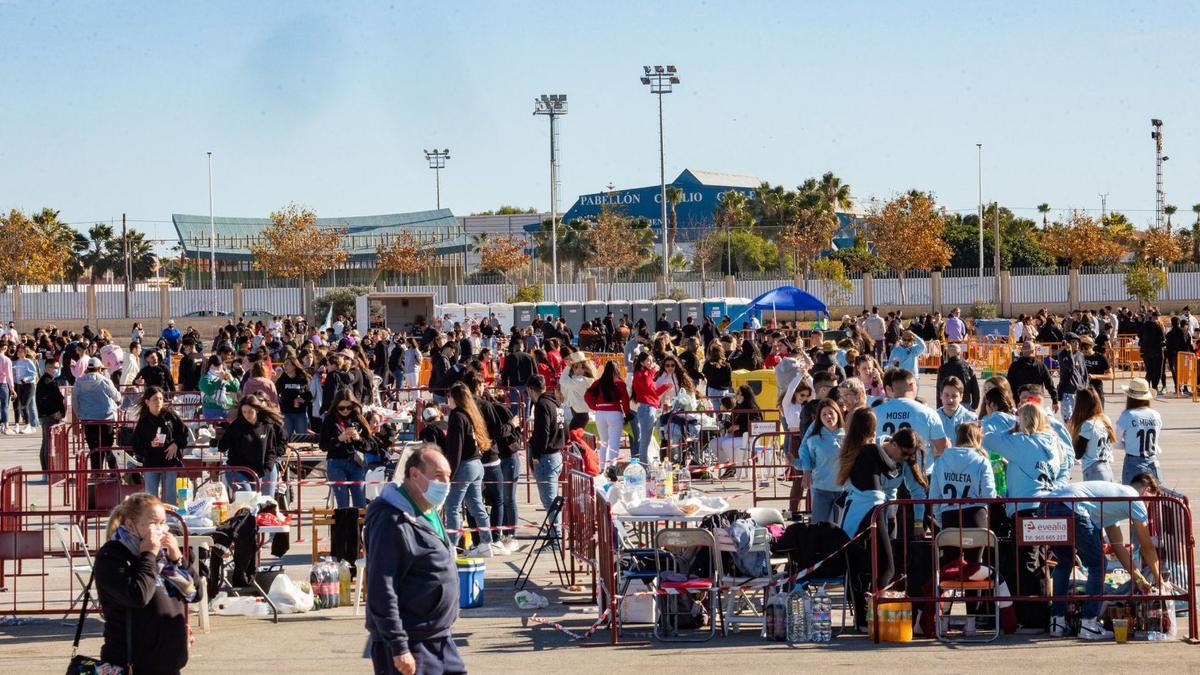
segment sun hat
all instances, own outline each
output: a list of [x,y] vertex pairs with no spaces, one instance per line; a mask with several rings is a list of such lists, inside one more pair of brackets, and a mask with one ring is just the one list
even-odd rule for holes
[[821,351],[825,353],[835,353],[838,349],[836,342],[832,340],[826,340],[822,342]]
[[430,407],[426,407],[422,412],[422,417],[425,422],[430,422],[438,419],[442,416],[439,408],[435,406]]
[[571,365],[586,362],[590,360],[586,353],[582,351],[577,351],[571,353],[568,360]]
[[1154,397],[1154,393],[1151,389],[1147,381],[1143,378],[1135,378],[1131,380],[1129,385],[1122,387],[1128,398],[1139,400],[1152,400]]
[[1095,346],[1095,341],[1089,336],[1082,336],[1080,339],[1081,344],[1089,346]]

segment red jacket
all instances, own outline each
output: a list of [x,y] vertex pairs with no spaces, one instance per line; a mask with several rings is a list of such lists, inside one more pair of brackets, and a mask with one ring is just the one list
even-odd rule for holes
[[597,379],[584,394],[585,403],[594,411],[618,411],[625,415],[629,414],[630,410],[629,396],[624,382],[620,381],[613,382],[618,394],[616,401],[604,398],[599,385],[601,380]]
[[654,371],[645,368],[635,372],[632,379],[633,399],[636,403],[645,403],[657,409],[660,405],[660,395],[669,389],[671,385],[665,383],[659,387],[654,384]]

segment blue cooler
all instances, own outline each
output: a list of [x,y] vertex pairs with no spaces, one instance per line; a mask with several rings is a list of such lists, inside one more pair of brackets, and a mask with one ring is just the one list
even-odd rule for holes
[[455,559],[459,577],[460,591],[459,608],[464,609],[480,607],[484,604],[484,591],[486,566],[483,558],[460,558]]

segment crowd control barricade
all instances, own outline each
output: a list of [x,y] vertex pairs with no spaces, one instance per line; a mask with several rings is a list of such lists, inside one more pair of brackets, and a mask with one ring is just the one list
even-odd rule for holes
[[[714,480],[720,480],[720,470],[732,468],[750,469],[753,455],[776,447],[774,441],[768,440],[766,446],[754,442],[757,435],[771,436],[780,429],[780,408],[765,408],[760,409],[735,409],[727,411],[702,410],[698,411],[670,411],[661,421],[666,430],[661,436],[664,440],[660,449],[660,457],[669,457],[677,465],[684,465],[685,455],[691,454],[692,463],[688,465],[693,475],[708,473],[713,475]],[[724,436],[720,424],[719,417],[745,413],[758,413],[769,418],[752,423],[752,428],[735,437]],[[692,419],[697,425],[697,448],[689,454],[687,446],[688,438],[678,436],[680,426],[686,431],[688,426],[693,424]],[[714,428],[704,428],[702,418],[706,417],[718,416],[718,426]],[[713,440],[717,440],[716,453],[728,453],[730,457],[724,458],[708,453],[708,447]],[[705,431],[709,437],[706,444]]]
[[[790,501],[792,480],[800,480],[799,473],[794,473],[794,468],[787,453],[793,445],[798,456],[800,443],[803,438],[803,432],[776,429],[751,436],[751,447],[756,450],[751,455],[752,505],[757,507],[760,503],[774,501]],[[801,498],[805,511],[811,513],[811,490],[806,480]]]
[[573,466],[566,474],[567,482],[564,497],[564,513],[563,523],[570,581],[572,586],[578,585],[577,575],[580,571],[591,575],[590,585],[594,596],[596,588],[597,562],[596,554],[597,538],[596,498],[593,477],[582,470],[582,460],[570,462]]
[[[92,514],[81,510],[28,510],[4,515],[4,527],[0,528],[0,616],[39,615],[65,615],[78,609],[82,590],[90,574],[95,554],[107,539],[105,528],[107,519],[98,520],[94,531],[78,526],[79,521],[87,518]],[[181,551],[189,551],[189,535],[187,527],[175,512],[167,509],[167,517],[177,523],[182,533],[179,543]],[[65,578],[65,585],[58,581]]]
[[[1172,604],[1186,607],[1189,643],[1198,641],[1196,606],[1194,540],[1189,504],[1174,492],[1154,496],[1089,498],[1067,497],[969,499],[892,499],[873,511],[868,533],[872,580],[880,578],[879,554],[881,546],[892,546],[895,571],[889,583],[868,593],[867,607],[872,619],[872,639],[879,643],[880,605],[897,601],[889,592],[903,590],[916,615],[920,608],[935,612],[934,605],[948,600],[937,593],[934,585],[943,569],[933,555],[931,538],[900,536],[893,542],[888,530],[906,531],[905,523],[889,523],[887,513],[904,513],[908,507],[945,505],[960,513],[973,506],[987,506],[985,528],[998,536],[1000,553],[999,569],[998,587],[979,591],[968,600],[973,603],[1007,602],[1020,603],[1046,603],[1058,601],[1070,604],[1093,601],[1146,610],[1143,615],[1160,622],[1147,630],[1167,632],[1165,619],[1177,620],[1179,612],[1168,611]],[[1123,515],[1124,545],[1135,561],[1142,560],[1138,538],[1128,523],[1135,502],[1142,502],[1147,510],[1149,531],[1157,553],[1165,586],[1143,593],[1134,583],[1122,584],[1115,574],[1111,581],[1116,588],[1108,589],[1107,579],[1100,595],[1069,592],[1081,575],[1073,566],[1083,544],[1075,535],[1075,512],[1065,515],[1054,504],[1070,505],[1082,501],[1099,503],[1104,512],[1111,508]],[[1022,562],[1021,554],[1032,549],[1053,556],[1053,565],[1072,564],[1072,581],[1066,594],[1056,595],[1043,563],[1036,573],[1039,588],[1023,586],[1017,568]],[[1006,505],[1040,503],[1032,513],[1010,519],[1000,515]],[[1112,547],[1102,535],[1099,554],[1109,573],[1113,569],[1107,564]],[[960,529],[956,526],[942,529],[942,533]],[[977,527],[974,523],[964,523],[963,528]],[[1055,549],[1060,553],[1071,552],[1058,558]],[[1005,546],[1013,552],[1005,556]]]
[[1200,401],[1200,394],[1197,390],[1197,358],[1195,352],[1183,351],[1178,353],[1175,369],[1175,392],[1177,396],[1182,395],[1182,388],[1186,387],[1190,388],[1190,394],[1193,402]]

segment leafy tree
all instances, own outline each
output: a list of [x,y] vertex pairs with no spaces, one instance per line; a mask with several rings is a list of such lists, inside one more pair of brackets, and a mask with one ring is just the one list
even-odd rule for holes
[[1192,209],[1196,216],[1196,221],[1193,223],[1191,233],[1191,252],[1192,262],[1196,263],[1200,263],[1200,202],[1193,205]]
[[[834,203],[829,201],[828,194],[810,180],[803,185],[799,191],[785,194],[780,201],[779,212],[780,231],[777,239],[779,248],[790,255],[792,266],[802,270],[803,286],[807,289],[810,266],[826,250],[830,248],[839,226]],[[848,195],[848,186],[839,186],[833,193],[834,199],[840,199],[836,192],[843,191]],[[825,179],[833,178],[831,174],[826,174]],[[843,276],[845,267],[841,267]]]
[[840,261],[826,257],[813,261],[810,270],[813,275],[822,285],[824,298],[827,305],[843,305],[848,303],[851,297],[853,286],[852,282],[847,278],[845,267]]
[[1165,271],[1152,265],[1140,261],[1127,266],[1124,282],[1126,290],[1130,298],[1136,299],[1143,305],[1153,303],[1167,284],[1167,275]]
[[349,317],[356,316],[357,298],[370,292],[371,288],[364,286],[348,286],[328,291],[313,301],[314,316],[318,318],[317,323],[322,322],[329,311],[332,304],[334,317],[341,315]]
[[518,271],[523,270],[530,264],[531,258],[526,252],[527,242],[509,237],[498,237],[491,240],[486,248],[481,252],[480,271],[486,273],[491,272],[500,274],[507,282],[516,283],[513,278],[513,274]]
[[885,270],[886,266],[877,254],[870,249],[864,236],[856,235],[851,246],[838,249],[828,256],[831,259],[841,262],[848,272],[861,274],[866,272],[877,273]]
[[[1000,222],[1001,266],[1009,269],[1021,267],[1045,268],[1054,266],[1054,258],[1041,249],[1037,241],[1038,229],[1034,220],[1017,217],[1007,208],[999,207]],[[978,263],[979,249],[978,232],[979,218],[977,214],[953,214],[947,217],[943,238],[952,250],[951,267],[975,267]],[[996,205],[988,205],[984,213],[984,258],[992,262],[995,242],[993,220],[996,214]]]
[[421,240],[411,232],[403,231],[387,241],[376,246],[376,269],[399,274],[403,280],[407,277],[410,284],[414,276],[432,267],[436,258],[435,252],[429,242]]
[[470,252],[478,254],[488,247],[490,240],[490,235],[486,232],[480,232],[470,236],[468,244],[468,249]]
[[[662,257],[660,253],[652,253],[649,259],[636,270],[634,274],[643,275],[652,275],[661,274],[662,266]],[[677,253],[672,253],[670,257],[670,268],[673,270],[683,270],[687,268],[689,263],[688,257]]]
[[622,270],[632,270],[638,268],[651,258],[653,247],[653,233],[647,220],[643,218],[631,218],[605,206],[588,232],[589,252],[587,264],[607,271],[609,283],[608,295],[611,300],[612,286],[617,274]]
[[779,249],[775,244],[759,236],[755,232],[745,229],[738,229],[723,235],[715,233],[708,238],[718,237],[711,245],[703,248],[711,257],[704,262],[705,266],[718,266],[722,269],[730,270],[731,274],[779,269]]
[[[840,179],[831,172],[826,172],[821,178],[817,187],[824,200],[831,206],[834,211],[850,209],[853,205],[851,194],[851,185],[843,183]],[[804,192],[804,184],[800,189]]]
[[31,219],[20,210],[13,209],[6,215],[0,216],[0,279],[5,283],[49,284],[62,277],[66,264],[72,253],[70,247],[54,236],[54,232]]
[[128,249],[131,277],[130,281],[147,278],[153,275],[158,266],[158,260],[154,254],[152,245],[145,239],[145,234],[137,230],[129,229],[126,233],[125,240],[115,234],[105,242],[104,258],[103,267],[116,275],[124,277],[125,270],[126,248]]
[[34,214],[30,217],[34,224],[41,228],[62,247],[70,252],[63,269],[63,278],[72,282],[74,290],[78,291],[78,280],[85,270],[82,257],[89,249],[89,241],[85,235],[59,220],[59,211],[44,207],[40,212]]
[[540,283],[534,284],[524,285],[517,288],[515,294],[507,297],[506,301],[510,303],[524,302],[535,303],[543,301],[543,289]]
[[1048,203],[1042,203],[1037,206],[1038,212],[1042,215],[1043,225],[1043,230],[1048,226],[1048,214],[1051,208]]
[[[575,271],[584,265],[588,257],[590,242],[588,235],[590,221],[577,219],[569,222],[559,221],[557,231],[557,252],[559,265],[570,264]],[[533,237],[539,260],[547,264],[553,264],[552,231],[550,218],[542,221],[540,230]]]
[[1113,212],[1103,226],[1083,211],[1071,215],[1067,222],[1051,224],[1039,237],[1044,251],[1077,270],[1086,264],[1117,264],[1128,249],[1122,240],[1123,225],[1121,221],[1124,217]]
[[250,245],[255,267],[266,271],[269,275],[286,278],[315,279],[344,264],[349,254],[340,247],[342,229],[320,229],[316,224],[316,213],[292,203],[282,209],[269,214],[272,224],[263,230],[260,239]]
[[503,205],[496,209],[478,212],[470,214],[473,216],[512,215],[519,215],[534,214],[538,213],[537,209],[530,207],[523,209],[519,207],[508,205]]
[[[735,190],[731,190],[720,194],[713,212],[713,221],[722,232],[722,236],[726,241],[726,248],[731,249],[733,230],[740,228],[748,228],[754,225],[754,218],[749,207],[749,201],[744,193]],[[733,274],[732,268],[726,268],[726,274]],[[726,255],[726,260],[731,259],[732,255]]]
[[1186,256],[1189,238],[1186,232],[1173,234],[1167,229],[1151,226],[1147,231],[1137,247],[1137,256],[1147,263],[1158,266],[1168,266],[1182,259]]
[[83,263],[89,270],[91,284],[95,285],[100,277],[114,270],[110,266],[111,258],[108,254],[110,244],[113,237],[113,229],[110,225],[102,223],[95,223],[88,231],[89,246],[81,257]]
[[906,301],[904,282],[906,272],[911,269],[928,270],[943,268],[950,262],[951,248],[942,240],[943,222],[942,216],[935,211],[935,203],[932,195],[916,190],[912,190],[872,210],[867,219],[870,236],[876,252],[888,267],[898,272],[901,303]]

